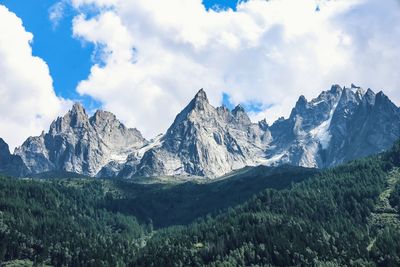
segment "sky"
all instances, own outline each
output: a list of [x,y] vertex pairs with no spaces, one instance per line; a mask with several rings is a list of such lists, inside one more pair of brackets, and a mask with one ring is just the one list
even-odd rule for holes
[[299,96],[304,94],[309,100],[334,84],[348,86],[352,83],[376,91],[383,90],[396,104],[400,105],[400,48],[400,5],[398,0],[273,0],[269,1],[259,0],[238,1],[224,0],[36,0],[0,0],[0,136],[13,148],[20,145],[27,137],[47,130],[52,120],[66,112],[75,101],[82,102],[90,114],[99,108],[111,111],[129,127],[137,127],[148,139],[165,131],[176,115],[190,100],[200,88],[204,88],[212,105],[225,105],[230,108],[242,103],[254,121],[266,118],[269,123],[281,116],[287,117]]

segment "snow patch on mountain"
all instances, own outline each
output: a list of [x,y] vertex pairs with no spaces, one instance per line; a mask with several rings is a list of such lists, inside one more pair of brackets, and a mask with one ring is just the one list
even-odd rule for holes
[[331,111],[330,110],[329,118],[321,123],[321,124],[310,131],[311,136],[316,139],[318,140],[321,145],[322,149],[327,149],[330,143],[332,136],[330,132],[330,128],[333,116],[339,102],[340,98],[339,97],[337,101],[334,105]]
[[[30,137],[15,151],[17,164],[8,164],[2,169],[11,169],[32,174],[50,171],[68,171],[96,177],[110,177],[131,178],[137,176],[168,176],[173,175],[214,178],[247,166],[288,164],[306,167],[330,167],[344,162],[388,149],[400,136],[400,109],[395,105],[382,92],[375,94],[370,88],[365,92],[360,87],[342,88],[338,85],[333,85],[330,90],[324,91],[316,98],[308,102],[303,95],[299,98],[288,119],[280,118],[270,126],[264,122],[252,123],[244,108],[239,105],[231,111],[225,107],[213,107],[208,101],[205,91],[201,89],[193,99],[177,116],[167,132],[149,141],[145,140],[138,130],[125,127],[111,112],[98,111],[90,118],[80,104],[76,104],[65,116],[57,118],[51,125],[49,131],[36,137]],[[4,145],[3,154],[6,162],[10,162],[8,148]]]

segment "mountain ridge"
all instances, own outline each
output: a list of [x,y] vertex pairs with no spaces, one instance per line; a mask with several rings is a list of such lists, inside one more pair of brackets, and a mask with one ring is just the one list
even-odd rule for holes
[[147,143],[138,130],[128,128],[119,121],[116,118],[112,113],[104,111],[97,111],[91,118],[87,115],[85,110],[81,104],[75,103],[70,111],[62,117],[58,117],[50,126],[48,133],[43,133],[37,137],[30,137],[21,146],[16,149],[15,154],[21,157],[31,173],[37,174],[37,173],[60,170],[92,176],[96,175],[102,167],[111,160],[124,160],[131,150],[141,147]]
[[177,116],[165,133],[150,141],[146,140],[136,128],[128,128],[110,112],[98,110],[90,118],[81,104],[75,103],[68,113],[52,122],[47,133],[43,132],[40,136],[30,137],[13,153],[23,161],[22,167],[28,170],[21,174],[35,174],[62,171],[76,173],[88,176],[130,178],[137,176],[172,176],[177,175],[215,178],[246,166],[290,164],[296,166],[320,168],[331,167],[347,161],[383,151],[389,148],[396,139],[400,138],[400,109],[381,91],[376,94],[370,89],[365,91],[353,84],[350,88],[333,85],[329,90],[321,92],[317,97],[309,101],[304,96],[300,96],[288,118],[280,118],[270,125],[264,120],[253,124],[242,105],[237,105],[232,111],[224,106],[215,107],[210,104],[205,91],[201,88],[195,96]]

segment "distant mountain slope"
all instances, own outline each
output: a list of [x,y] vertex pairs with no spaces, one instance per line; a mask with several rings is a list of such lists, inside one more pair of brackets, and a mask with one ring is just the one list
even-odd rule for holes
[[160,146],[151,149],[144,154],[134,172],[129,174],[124,173],[125,176],[147,176],[188,174],[201,176],[216,177],[246,166],[260,164],[259,160],[263,159],[270,137],[269,132],[264,130],[259,124],[253,124],[242,107],[238,106],[231,112],[225,107],[215,108],[209,104],[205,91],[200,90],[189,104],[176,116],[175,120],[162,138],[162,142]]
[[94,176],[100,171],[103,166],[112,161],[124,162],[129,154],[144,146],[147,142],[138,130],[125,127],[112,113],[99,110],[91,117],[89,117],[83,107],[77,102],[66,115],[58,118],[52,123],[48,132],[36,137],[30,137],[24,142],[22,146],[16,149],[15,154],[21,157],[31,173],[35,174],[44,172],[55,171],[64,171],[77,173],[90,176]]
[[353,85],[352,88],[343,88],[334,84],[331,89],[323,92],[316,98],[308,102],[303,95],[298,100],[288,119],[279,119],[271,127],[262,121],[256,124],[251,122],[244,110],[239,106],[230,111],[223,107],[215,108],[209,104],[205,93],[202,89],[189,104],[177,117],[162,139],[160,145],[148,150],[140,161],[135,159],[136,164],[128,164],[129,171],[122,171],[120,177],[163,175],[193,175],[211,177],[216,177],[242,167],[252,165],[275,165],[288,164],[296,166],[324,168],[334,166],[355,159],[383,151],[391,147],[394,141],[400,138],[400,109],[395,105],[381,92],[375,94],[370,88],[366,91]]
[[25,165],[21,158],[19,156],[11,155],[8,145],[4,142],[4,140],[0,138],[0,174],[12,176],[23,176],[28,173],[28,170]]
[[400,109],[393,104],[382,92],[375,94],[370,88],[366,91],[353,85],[352,88],[342,88],[335,84],[329,91],[322,92],[318,97],[308,102],[303,96],[299,98],[289,118],[285,120],[279,120],[272,125],[270,129],[273,140],[267,152],[272,164],[279,164],[286,163],[295,165],[320,168],[334,166],[347,161],[380,152],[390,148],[400,136]]
[[222,106],[215,108],[209,102],[204,90],[200,90],[185,108],[178,114],[166,133],[148,141],[144,139],[138,130],[126,128],[111,112],[98,111],[90,118],[80,104],[75,104],[70,112],[52,123],[48,132],[36,137],[29,137],[22,146],[16,149],[15,154],[20,156],[31,174],[37,174],[55,171],[66,171],[94,177],[108,177],[129,178],[141,176],[186,176],[215,178],[246,166],[266,165],[271,166],[286,164],[297,166],[319,168],[332,167],[350,160],[381,152],[389,148],[396,139],[400,138],[400,109],[381,92],[375,94],[370,88],[366,91],[359,87],[343,88],[334,84],[329,91],[324,91],[316,98],[308,101],[301,95],[288,119],[281,118],[270,126],[264,120],[253,124],[243,108],[239,105],[231,111]]

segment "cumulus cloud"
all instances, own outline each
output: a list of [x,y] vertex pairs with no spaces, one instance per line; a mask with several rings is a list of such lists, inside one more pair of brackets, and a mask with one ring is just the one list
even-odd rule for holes
[[29,135],[38,134],[44,129],[48,128],[51,120],[64,111],[69,104],[68,102],[58,98],[55,94],[53,89],[52,82],[47,64],[40,58],[32,56],[32,50],[30,44],[33,38],[32,34],[25,31],[21,19],[5,7],[0,4],[0,72],[2,76],[0,80],[0,137],[4,139],[10,146],[11,150],[22,143]]
[[[378,90],[383,89],[398,104],[400,100],[400,75],[396,74],[400,66],[400,8],[395,0],[380,1],[372,0],[320,1],[298,0],[273,0],[269,1],[253,0],[239,2],[236,10],[205,10],[201,0],[72,0],[73,7],[80,13],[73,21],[74,37],[96,44],[96,60],[87,79],[81,82],[77,89],[80,94],[94,97],[129,125],[139,127],[148,137],[166,130],[178,111],[190,100],[198,89],[203,88],[207,91],[211,102],[216,105],[221,103],[223,93],[229,94],[232,103],[259,103],[263,110],[251,113],[254,119],[266,118],[270,123],[280,116],[287,116],[301,93],[310,99],[334,83],[349,85],[353,83]],[[319,13],[315,10],[318,1]]]

